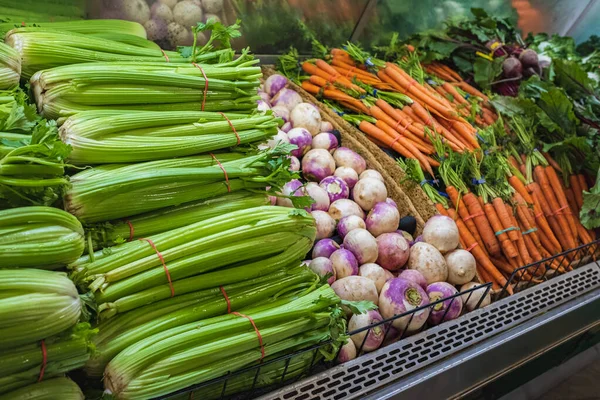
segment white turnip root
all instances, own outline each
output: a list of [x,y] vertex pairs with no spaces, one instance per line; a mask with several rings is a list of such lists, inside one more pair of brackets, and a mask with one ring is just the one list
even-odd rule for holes
[[325,189],[321,188],[316,182],[310,182],[306,184],[305,189],[307,193],[315,202],[311,205],[311,210],[316,210],[323,211],[327,212],[329,210],[330,202],[329,196]]
[[213,20],[216,22],[222,22],[221,18],[217,15],[215,14],[205,13],[205,15],[204,16],[206,21]]
[[259,92],[258,93],[260,98],[264,101],[268,103],[269,103],[269,108],[271,108],[270,105],[270,96],[266,93],[261,91]]
[[332,134],[328,132],[322,132],[313,137],[313,141],[312,148],[324,149],[332,153],[338,146],[338,141],[336,137]]
[[398,209],[398,207],[395,201],[392,199],[388,197],[387,199],[386,197],[385,203],[386,203],[392,206],[397,209]]
[[416,270],[410,269],[406,269],[399,274],[398,277],[412,281],[416,283],[426,291],[427,285],[428,287],[427,282],[423,274]]
[[349,215],[339,220],[337,227],[337,231],[339,235],[343,238],[351,231],[355,229],[366,229],[365,223],[363,219],[355,215]]
[[423,240],[437,248],[440,252],[444,253],[456,249],[459,243],[459,234],[457,225],[450,217],[442,215],[435,215],[427,221],[423,229]]
[[327,278],[327,283],[331,285],[336,279],[336,272],[333,266],[332,261],[327,258],[323,257],[319,257],[312,259],[309,265],[310,269],[322,278],[328,275],[330,275],[328,279]]
[[188,0],[184,0],[176,4],[173,10],[173,17],[174,21],[183,26],[187,28],[194,26],[199,22],[203,21],[203,12],[200,6],[196,5],[193,1]]
[[379,180],[383,183],[385,183],[384,180],[383,176],[378,171],[371,169],[366,169],[359,175],[359,179],[371,178]]
[[293,128],[290,122],[287,122],[279,129],[286,133],[290,131]]
[[[339,278],[330,286],[334,291],[342,300],[351,301],[370,301],[377,305],[379,300],[376,287],[374,282],[367,278],[356,276],[348,276],[344,278]],[[348,317],[352,314],[351,310],[342,304],[342,308]]]
[[298,93],[291,89],[287,88],[282,88],[271,100],[271,106],[282,106],[286,107],[290,111],[294,109],[298,104],[302,103],[302,99]]
[[178,0],[158,0],[159,3],[162,3],[167,5],[172,9],[178,2]]
[[372,280],[375,284],[379,294],[385,283],[390,279],[394,278],[391,273],[375,263],[368,263],[360,266],[359,269],[359,276],[362,276]]
[[[426,291],[414,282],[401,278],[395,278],[386,282],[379,297],[379,310],[381,314],[385,319],[400,315],[419,307],[429,304],[429,300]],[[406,315],[392,321],[392,326],[401,331],[414,331],[420,329],[425,323],[429,315],[429,307]]]
[[223,10],[223,0],[202,0],[202,4],[204,8],[207,13],[217,14]]
[[[302,182],[296,179],[294,179],[284,185],[282,189],[282,195],[287,196],[305,196],[305,191]],[[293,208],[293,204],[291,200],[287,198],[283,197],[277,197],[277,205],[285,207]]]
[[302,159],[302,169],[303,175],[307,180],[319,182],[325,178],[332,175],[335,170],[335,163],[333,158],[327,150],[321,149],[312,149],[306,153]]
[[328,194],[331,204],[337,200],[342,199],[347,199],[349,196],[349,190],[348,186],[343,179],[335,176],[329,176],[320,181],[319,186],[325,190]]
[[339,167],[334,171],[334,176],[341,178],[347,185],[349,189],[352,189],[358,181],[358,175],[354,169],[347,167]]
[[337,167],[343,166],[352,168],[360,175],[366,168],[366,163],[363,157],[348,148],[344,147],[340,147],[334,152],[333,156]]
[[348,338],[345,344],[341,347],[336,360],[340,363],[344,363],[349,361],[355,359],[357,355],[357,350],[355,345],[352,339]]
[[387,190],[384,183],[376,179],[370,178],[366,178],[358,181],[353,190],[353,200],[366,211],[371,210],[378,202],[385,202],[387,195]]
[[261,99],[259,100],[257,100],[257,110],[260,112],[265,112],[270,110],[271,108],[267,102]]
[[152,5],[151,10],[151,14],[153,19],[161,19],[164,21],[169,22],[173,21],[173,14],[171,8],[166,4],[157,2]]
[[358,263],[354,255],[349,251],[345,249],[339,249],[332,253],[329,259],[331,260],[333,267],[336,272],[336,278],[344,278],[348,276],[358,275]]
[[280,130],[279,130],[276,135],[275,135],[270,139],[267,142],[267,146],[272,149],[276,147],[278,143],[289,143],[289,141],[288,137],[286,133]]
[[119,6],[121,13],[121,18],[126,20],[131,21],[137,22],[143,25],[145,23],[150,19],[151,15],[150,8],[147,3],[143,0],[130,0],[125,2],[121,2]]
[[454,285],[462,285],[472,280],[476,274],[476,261],[472,254],[468,251],[461,249],[456,249],[445,254],[445,258],[448,269],[448,276],[447,281]]
[[290,157],[290,171],[299,171],[300,169],[300,162],[297,157],[292,156],[288,156]]
[[313,248],[312,255],[313,259],[320,257],[330,258],[330,257],[335,251],[340,249],[340,246],[333,240],[329,238],[325,238],[320,240],[316,242]]
[[433,326],[437,325],[442,322],[452,320],[458,318],[462,312],[463,304],[462,298],[459,295],[450,299],[449,297],[458,293],[455,287],[446,282],[436,282],[428,285],[426,292],[428,293],[430,303],[433,303],[439,300],[444,300],[432,306],[432,307],[428,320],[429,324]]
[[311,149],[312,140],[312,136],[309,131],[303,128],[298,127],[290,130],[287,135],[289,142],[297,147],[296,149],[292,150],[291,154],[296,157],[301,158]]
[[468,290],[476,288],[479,286],[482,286],[480,288],[471,291],[460,295],[463,300],[465,309],[468,311],[474,310],[479,303],[479,308],[485,307],[491,303],[491,295],[490,290],[478,283],[474,282],[470,282],[461,286],[460,291],[462,293]]
[[435,282],[446,281],[448,274],[446,262],[442,254],[432,245],[424,242],[420,242],[413,245],[410,250],[410,256],[407,264],[408,268],[418,270],[425,278],[428,285]]
[[168,35],[168,27],[167,22],[161,19],[151,19],[145,23],[144,27],[146,31],[148,40],[156,41],[165,39]]
[[310,132],[312,136],[317,135],[320,131],[321,122],[321,118],[320,114],[318,110],[314,105],[307,103],[300,103],[293,108],[290,114],[290,121],[295,128],[299,127],[304,128]]
[[346,199],[335,200],[330,206],[329,209],[329,213],[334,219],[339,220],[347,216],[354,215],[364,219],[365,215],[363,210],[354,201]]
[[396,207],[386,202],[378,202],[368,214],[365,220],[366,228],[373,236],[377,237],[384,233],[390,233],[396,231],[399,223],[400,217],[399,213]]
[[265,80],[264,86],[264,90],[268,95],[272,97],[274,96],[288,84],[288,80],[285,76],[278,74],[273,74]]
[[414,241],[414,239],[412,236],[412,235],[405,231],[401,230],[395,230],[397,231],[395,232],[400,234],[408,241],[409,245],[410,247]]
[[271,108],[271,109],[276,117],[282,118],[285,124],[289,121],[289,115],[290,113],[288,109],[283,106],[275,106]]
[[[373,351],[380,347],[384,339],[385,329],[385,324],[381,324],[370,329],[364,330],[351,336],[351,338],[359,352],[361,351],[368,352]],[[352,332],[381,322],[383,319],[379,312],[374,309],[362,314],[354,314],[350,319],[348,326],[348,332]]]
[[174,47],[187,45],[194,40],[193,39],[191,32],[181,25],[176,22],[172,22],[167,25],[167,36],[169,43]]
[[392,271],[396,271],[405,265],[409,257],[410,250],[409,244],[403,236],[394,232],[382,234],[376,238],[378,253],[377,264],[386,269]]
[[367,263],[372,263],[376,261],[378,257],[378,248],[376,239],[365,229],[358,228],[351,231],[345,236],[343,242],[344,248],[352,252],[358,261],[359,265]]
[[316,221],[317,231],[316,238],[317,240],[333,236],[335,230],[336,222],[327,212],[323,211],[316,210],[311,212],[311,214]]
[[326,121],[322,121],[321,124],[320,131],[323,132],[330,132],[334,130],[334,128],[331,122]]

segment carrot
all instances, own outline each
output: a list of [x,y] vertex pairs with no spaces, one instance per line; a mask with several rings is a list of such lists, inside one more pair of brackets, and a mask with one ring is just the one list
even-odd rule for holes
[[504,259],[492,257],[490,257],[490,259],[495,266],[499,269],[508,274],[512,274],[516,268]]
[[437,66],[439,66],[439,68],[445,71],[450,75],[457,81],[459,82],[463,81],[462,77],[455,71],[453,69],[446,65],[441,63],[436,63]]
[[483,208],[490,223],[497,236],[505,255],[509,258],[513,258],[517,256],[517,251],[505,232],[502,232],[504,229],[502,224],[499,220],[494,208],[492,204],[486,203],[488,204],[484,204]]
[[[375,125],[382,130],[391,137],[395,140],[398,136],[402,136],[402,133],[397,132],[397,131],[385,122],[383,120],[377,119],[377,120]],[[411,142],[421,153],[428,154],[432,154],[434,151],[433,147],[429,145],[428,148],[426,145],[422,145],[419,140],[415,141],[412,137],[408,137],[408,131],[405,136],[407,140],[411,141]]]
[[521,226],[525,229],[521,230],[523,235],[530,235],[531,238],[535,246],[541,247],[541,243],[534,220],[530,213],[528,208],[522,197],[517,193],[514,194],[514,199],[516,203],[516,210],[518,219],[521,223]]
[[473,217],[475,224],[485,246],[489,253],[494,256],[498,256],[500,253],[500,246],[497,239],[483,210],[476,197],[473,193],[469,192],[464,195],[463,198],[469,212]]
[[377,81],[381,81],[376,75],[366,71],[359,69],[356,65],[349,63],[346,59],[339,57],[334,57],[332,60],[332,65],[347,70],[354,72],[358,76],[365,77]]
[[361,101],[354,98],[337,89],[333,88],[327,89],[322,90],[319,86],[315,85],[312,81],[316,81],[320,82],[319,77],[311,76],[310,81],[303,81],[301,86],[305,90],[310,93],[314,95],[322,94],[326,98],[333,100],[346,102],[351,105],[354,109],[367,115],[369,115],[369,110]]
[[459,216],[462,218],[465,224],[476,240],[479,245],[484,249],[485,249],[483,242],[475,224],[466,207],[463,201],[461,201],[460,196],[457,190],[454,186],[446,186],[446,192],[457,211]]
[[571,230],[572,235],[576,243],[578,235],[576,224],[576,219],[574,216],[568,201],[565,191],[565,187],[563,182],[558,176],[555,169],[551,166],[544,167],[544,169],[551,185],[554,190],[557,199],[561,208],[563,209],[561,213],[565,214]]
[[[518,237],[517,244],[518,252],[522,259],[525,266],[526,265],[531,264],[533,261],[526,246],[522,233],[519,228],[516,232]],[[513,213],[511,207],[507,204],[505,204],[506,209],[510,216],[511,224],[518,228],[519,226]]]
[[440,203],[436,203],[435,206],[438,211],[441,215],[448,216],[448,213],[446,208]]
[[518,235],[515,229],[517,227],[511,223],[511,219],[512,211],[508,211],[504,202],[501,198],[497,197],[492,200],[493,206],[504,229],[507,230],[508,236],[510,240],[514,242],[518,240]]
[[589,191],[589,187],[586,180],[585,176],[582,174],[578,174],[577,176],[579,181],[580,187],[582,191]]
[[399,84],[394,80],[386,73],[384,69],[380,69],[377,73],[377,76],[383,81],[389,84],[396,90],[399,92],[404,93],[404,90],[400,84]]
[[533,199],[527,190],[525,186],[521,180],[517,177],[517,176],[513,175],[508,178],[509,185],[510,184],[517,193],[519,193],[528,204],[533,204]]
[[[425,136],[424,132],[417,127],[416,127],[397,113],[398,110],[393,109],[391,106],[387,105],[392,115],[386,112],[376,105],[370,108],[370,112],[372,116],[379,120],[381,120],[391,127],[400,134],[404,134],[414,142],[425,148],[425,152],[428,154],[432,154],[434,150]],[[384,100],[380,104],[387,104]],[[394,118],[395,114],[399,119]]]
[[551,157],[549,153],[542,151],[540,151],[540,152],[549,164],[557,171],[562,173],[562,170],[557,162]]
[[552,209],[553,214],[555,215],[564,232],[562,232],[569,244],[569,248],[573,248],[577,246],[575,238],[577,234],[574,224],[563,211],[569,207],[561,187],[560,181],[552,167],[546,168],[539,165],[534,168],[534,174],[536,179],[541,186],[542,190]]
[[436,132],[448,140],[448,143],[454,151],[461,152],[467,147],[465,145],[445,128],[441,125],[430,115],[427,112],[419,103],[415,102],[410,106],[405,106],[403,110],[413,118],[431,129],[432,133]]
[[532,238],[530,234],[524,234],[522,235],[524,242],[525,246],[531,257],[533,262],[542,260],[543,257],[541,255]]
[[331,74],[313,64],[305,61],[302,65],[302,69],[306,72],[311,75],[316,75],[332,83],[336,83],[347,88],[356,90],[361,93],[365,93],[365,90],[349,81],[348,79],[342,77],[339,73]]
[[473,95],[481,98],[485,101],[486,105],[489,101],[489,98],[484,94],[473,87],[467,83],[463,81],[462,81],[454,85],[459,87],[463,90],[471,95]]
[[552,253],[555,254],[559,253],[563,250],[561,245],[559,241],[554,234],[550,226],[550,221],[545,218],[543,210],[540,204],[539,198],[536,191],[540,189],[535,183],[532,185],[528,185],[528,187],[531,186],[535,191],[531,193],[534,200],[533,206],[533,210],[535,218],[536,225],[541,229],[542,233],[552,245],[548,250],[552,250]]
[[569,176],[569,180],[577,206],[576,210],[579,212],[583,204],[582,189],[578,178],[577,175],[573,174]]
[[578,209],[574,193],[572,187],[566,188],[563,187],[569,206],[571,214],[573,214],[578,215],[579,213],[579,209]]

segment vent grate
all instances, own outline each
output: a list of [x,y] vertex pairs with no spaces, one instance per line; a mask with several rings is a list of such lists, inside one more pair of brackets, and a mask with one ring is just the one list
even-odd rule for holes
[[307,396],[324,400],[350,399],[359,397],[384,386],[416,370],[438,361],[473,344],[506,330],[600,286],[600,264],[592,263],[515,294],[485,307],[401,341],[343,364],[261,397],[262,400],[304,400]]

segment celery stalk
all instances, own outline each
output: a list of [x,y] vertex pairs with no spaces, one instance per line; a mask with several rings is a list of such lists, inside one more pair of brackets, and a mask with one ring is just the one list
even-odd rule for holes
[[[71,21],[56,22],[42,21],[37,21],[29,19],[26,21],[10,22],[0,23],[0,32],[3,35],[10,30],[22,27],[22,22],[25,22],[25,26],[38,27],[60,31],[73,32],[83,34],[112,33],[117,32],[124,34],[134,35],[141,38],[146,39],[146,32],[143,26],[136,22],[122,20],[110,19]],[[36,6],[39,6],[39,0],[28,0],[28,2],[34,2]]]
[[85,397],[78,385],[71,380],[65,377],[60,377],[43,381],[39,383],[35,383],[5,394],[0,396],[0,400],[13,400],[17,399],[40,400],[53,400],[57,399],[66,400],[84,400]]

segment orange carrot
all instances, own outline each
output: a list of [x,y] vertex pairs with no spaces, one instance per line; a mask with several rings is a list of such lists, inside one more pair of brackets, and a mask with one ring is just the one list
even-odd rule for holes
[[[371,106],[370,111],[371,115],[379,120],[381,120],[398,132],[405,135],[412,140],[415,144],[419,143],[421,147],[418,146],[417,147],[423,151],[430,155],[435,151],[425,136],[424,132],[417,127],[413,126],[410,122],[404,119],[397,120],[377,106]],[[398,110],[392,108],[393,112]],[[424,147],[425,151],[420,148]]]
[[509,258],[513,258],[517,256],[517,251],[505,232],[501,232],[504,230],[502,223],[499,221],[498,216],[492,204],[486,203],[488,204],[484,204],[483,208],[490,223],[494,231],[496,232],[497,238],[500,243],[505,255]]
[[[554,234],[551,228],[549,220],[545,218],[545,214],[542,208],[541,203],[537,194],[539,190],[539,186],[534,183],[527,186],[533,188],[532,195],[533,201],[533,210],[535,218],[536,226],[540,228],[543,234],[552,245],[548,250],[552,250],[552,254],[560,253],[563,249],[559,241]],[[557,221],[553,220],[553,224]]]
[[438,211],[441,215],[448,216],[448,213],[446,209],[442,204],[438,203],[436,203],[435,206]]
[[473,95],[481,98],[486,102],[484,103],[488,103],[489,99],[486,95],[476,89],[467,83],[463,81],[458,83],[454,85],[459,87],[463,90],[471,95]]
[[329,73],[313,64],[305,61],[302,65],[302,69],[306,72],[311,75],[316,75],[332,83],[336,83],[347,88],[356,90],[361,93],[365,93],[365,90],[349,81],[348,79],[344,78],[338,73],[334,75]]
[[521,195],[525,201],[529,204],[533,204],[533,200],[522,181],[517,177],[517,176],[513,175],[508,178],[508,181],[515,191]]
[[451,202],[456,209],[459,215],[462,219],[467,227],[481,247],[485,252],[485,247],[475,224],[467,209],[458,192],[456,188],[452,186],[446,186],[446,192],[449,197]]
[[561,213],[565,215],[570,227],[572,236],[577,244],[576,238],[578,237],[576,225],[576,220],[572,213],[567,199],[564,190],[564,185],[562,181],[558,176],[555,170],[552,166],[546,166],[544,170],[552,188],[553,189],[559,204],[561,208]]
[[569,176],[569,180],[577,206],[576,210],[579,211],[581,208],[583,204],[582,189],[578,178],[577,175],[573,174]]
[[504,202],[501,198],[497,197],[492,200],[494,208],[503,227],[507,232],[510,240],[514,242],[518,240],[518,235],[516,231],[517,226],[512,224],[512,210],[508,211]]
[[500,245],[481,206],[473,193],[469,192],[464,195],[463,198],[469,212],[473,217],[475,224],[484,244],[490,255],[496,256],[500,255]]
[[562,170],[557,162],[551,157],[549,153],[542,151],[540,152],[546,160],[556,171],[561,172],[562,172]]

